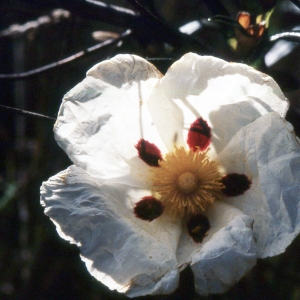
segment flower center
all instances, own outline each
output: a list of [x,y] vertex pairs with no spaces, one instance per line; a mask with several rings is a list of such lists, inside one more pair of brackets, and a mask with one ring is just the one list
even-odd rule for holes
[[190,172],[185,172],[178,177],[177,181],[177,185],[180,191],[187,194],[194,192],[196,190],[198,181],[197,178],[197,176]]
[[214,161],[210,161],[207,154],[208,150],[203,152],[191,150],[186,150],[182,147],[175,147],[174,151],[167,154],[164,159],[159,162],[159,167],[151,168],[152,176],[152,185],[153,191],[157,193],[157,197],[163,204],[166,210],[176,216],[196,215],[202,213],[213,203],[215,199],[220,197],[220,191],[223,187],[221,180],[221,176],[218,171],[218,164]]

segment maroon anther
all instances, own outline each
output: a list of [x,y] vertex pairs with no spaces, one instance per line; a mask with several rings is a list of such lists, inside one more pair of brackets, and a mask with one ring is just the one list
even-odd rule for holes
[[203,151],[208,147],[211,142],[211,129],[203,118],[199,118],[194,122],[192,123],[189,130],[187,139],[187,143],[189,146],[191,150],[195,151],[199,150]]
[[194,242],[199,243],[201,243],[203,240],[207,235],[207,233],[210,228],[210,224],[208,219],[205,215],[199,214],[190,218],[188,222],[187,223],[187,227],[189,235],[193,238]]
[[137,217],[143,220],[149,221],[149,222],[159,217],[162,213],[164,209],[162,202],[151,196],[145,196],[138,202],[136,204],[134,208],[134,212],[136,216]]
[[227,196],[238,196],[244,194],[244,192],[250,188],[252,182],[251,181],[245,174],[231,173],[222,177],[222,184],[226,187],[222,189],[222,192]]
[[147,141],[148,140],[140,139],[136,145],[135,144],[135,148],[138,150],[138,154],[141,159],[146,163],[151,166],[159,167],[159,161],[162,160],[162,156],[160,151],[158,147],[154,144]]

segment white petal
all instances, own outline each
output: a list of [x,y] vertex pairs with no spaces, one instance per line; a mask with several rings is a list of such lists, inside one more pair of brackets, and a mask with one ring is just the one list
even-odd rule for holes
[[208,235],[201,244],[194,243],[185,230],[182,235],[178,249],[178,260],[185,256],[186,262],[190,263],[194,274],[196,291],[200,294],[219,293],[224,292],[237,282],[243,275],[255,265],[256,261],[256,250],[251,227],[253,220],[237,209],[224,203],[216,201],[206,214],[210,222],[211,228],[208,233]]
[[[166,149],[148,112],[147,101],[149,94],[162,75],[154,66],[143,59],[132,55],[118,55],[112,59],[98,64],[88,71],[87,78],[80,83],[65,95],[54,130],[56,139],[60,146],[64,149],[75,164],[84,169],[94,178],[138,186],[142,184],[138,177],[144,172],[131,171],[130,162],[137,157],[137,151],[134,146],[143,137],[158,146],[161,151]],[[145,164],[142,160],[136,168],[145,170]],[[131,173],[139,173],[135,178]]]
[[115,186],[100,186],[85,171],[72,165],[70,168],[60,173],[43,183],[41,190],[41,202],[45,209],[45,214],[49,216],[56,225],[61,237],[80,247],[82,258],[91,274],[111,289],[116,289],[132,297],[148,294],[160,294],[172,292],[178,285],[179,272],[176,266],[177,261],[175,255],[181,230],[181,223],[164,214],[151,222],[143,221],[136,218],[133,212],[133,206],[141,197],[146,195],[146,191],[129,188],[123,185]]
[[234,172],[239,173],[243,173],[252,179],[252,183],[251,188],[242,195],[237,197],[228,197],[227,202],[239,208],[246,214],[254,218],[254,235],[257,241],[258,253],[259,257],[273,256],[282,253],[286,248],[300,232],[300,145],[294,133],[291,125],[275,113],[270,113],[258,119],[238,132],[219,156],[218,158],[228,173]]
[[183,130],[184,123],[183,120],[183,113],[181,109],[176,105],[166,93],[165,85],[158,83],[154,89],[151,92],[148,103],[149,111],[151,115],[153,121],[164,143],[169,151],[174,151],[174,144],[184,145]]
[[270,77],[244,64],[230,63],[214,57],[206,56],[201,56],[191,53],[185,55],[171,66],[162,80],[161,84],[166,91],[167,97],[173,100],[178,106],[182,108],[184,114],[185,138],[191,123],[201,116],[208,122],[212,129],[213,138],[211,147],[215,152],[219,153],[240,128],[250,123],[259,117],[273,110],[283,114],[286,112],[288,103],[284,100],[285,98],[275,81]]

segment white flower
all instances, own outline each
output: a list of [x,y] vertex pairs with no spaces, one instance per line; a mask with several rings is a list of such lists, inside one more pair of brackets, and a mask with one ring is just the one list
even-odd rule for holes
[[229,63],[219,59],[189,53],[173,64],[164,76],[151,64],[139,57],[131,55],[120,55],[98,64],[88,71],[86,78],[65,95],[54,129],[56,140],[73,162],[72,166],[44,182],[41,188],[41,201],[47,215],[54,222],[61,237],[80,247],[82,259],[93,276],[111,289],[116,289],[132,297],[148,294],[161,294],[173,292],[178,284],[179,272],[189,264],[194,272],[196,291],[201,294],[224,292],[235,283],[256,263],[256,259],[279,254],[286,248],[300,231],[299,205],[300,185],[300,146],[291,126],[282,118],[288,106],[282,93],[273,79],[243,64]]

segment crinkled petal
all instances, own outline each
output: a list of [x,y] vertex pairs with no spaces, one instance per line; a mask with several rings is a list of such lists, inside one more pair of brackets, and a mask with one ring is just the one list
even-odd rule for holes
[[147,195],[146,191],[130,188],[123,185],[116,185],[112,187],[103,185],[101,186],[82,169],[75,166],[71,167],[44,182],[41,188],[41,202],[45,209],[45,214],[50,217],[55,224],[61,237],[80,247],[82,259],[93,276],[111,289],[116,289],[132,297],[148,294],[162,294],[172,292],[178,285],[179,272],[176,266],[176,250],[181,231],[181,222],[164,214],[153,222],[143,221],[136,218],[133,212],[133,205],[143,196]]
[[244,214],[239,210],[225,203],[216,201],[214,205],[208,210],[207,215],[211,228],[201,244],[196,244],[184,228],[179,244],[177,253],[178,261],[181,267],[189,263],[194,273],[196,290],[198,294],[220,293],[224,292],[237,282],[248,271],[256,264],[256,249],[251,227],[253,220]]
[[[92,177],[112,182],[128,184],[134,186],[142,186],[143,182],[139,179],[145,170],[145,163],[137,159],[137,151],[135,146],[142,137],[155,145],[162,151],[166,148],[158,133],[149,114],[147,103],[149,94],[162,75],[154,66],[143,59],[133,55],[119,55],[109,60],[99,63],[87,72],[87,77],[80,83],[65,95],[59,113],[57,121],[54,127],[55,137],[58,143],[66,152],[74,164],[86,170]],[[134,164],[131,169],[132,159]]]
[[236,197],[228,197],[227,202],[242,210],[244,213],[254,218],[253,230],[257,243],[259,257],[264,257],[276,255],[282,253],[292,241],[300,233],[300,145],[294,133],[291,125],[280,117],[277,113],[270,113],[258,119],[240,130],[234,137],[218,157],[219,161],[228,173],[235,172],[247,175],[252,181],[251,187],[243,195]]
[[259,117],[274,110],[284,115],[287,109],[288,104],[282,92],[274,80],[270,77],[244,64],[232,63],[210,56],[201,56],[191,53],[185,55],[171,66],[160,83],[166,94],[166,99],[173,101],[181,108],[184,114],[184,134],[186,139],[187,132],[192,122],[201,117],[207,121],[212,130],[212,151],[219,153],[231,139],[240,128],[250,123]]

